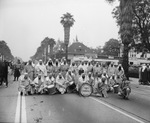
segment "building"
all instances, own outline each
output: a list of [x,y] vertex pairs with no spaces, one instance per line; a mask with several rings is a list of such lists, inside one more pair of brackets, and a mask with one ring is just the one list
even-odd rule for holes
[[150,53],[148,52],[138,52],[134,49],[136,48],[132,48],[132,50],[131,48],[128,54],[130,64],[137,64],[148,63],[149,65],[150,61]]
[[96,58],[97,56],[97,54],[95,50],[91,49],[83,44],[83,43],[77,41],[73,43],[69,46],[68,51],[68,59],[71,59],[75,57],[86,57],[91,59],[92,58]]

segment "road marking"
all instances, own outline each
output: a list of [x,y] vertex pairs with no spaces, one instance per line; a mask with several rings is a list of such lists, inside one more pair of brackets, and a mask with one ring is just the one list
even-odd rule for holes
[[22,110],[21,115],[21,123],[27,123],[26,108],[25,100],[25,96],[22,96],[22,108],[21,112]]
[[21,100],[20,93],[18,93],[17,104],[15,118],[15,123],[20,123],[20,116],[21,104],[20,105]]
[[105,103],[102,101],[92,97],[89,97],[92,99],[110,108],[128,117],[140,123],[146,123],[142,121],[124,112],[106,103]]
[[26,110],[25,97],[26,96],[21,96],[19,91],[18,95],[17,104],[15,118],[15,123],[27,123]]

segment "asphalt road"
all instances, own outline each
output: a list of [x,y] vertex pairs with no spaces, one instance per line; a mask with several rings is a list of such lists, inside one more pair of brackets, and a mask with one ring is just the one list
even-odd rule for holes
[[116,94],[110,93],[108,98],[96,97],[86,97],[88,98],[81,97],[76,94],[71,94],[59,95],[61,94],[53,95],[35,95],[22,97],[18,95],[17,86],[17,82],[12,82],[10,78],[9,86],[8,88],[0,87],[0,122],[11,122],[16,123],[20,121],[27,123],[139,123],[146,122],[146,123],[150,122],[150,87],[139,85],[135,82],[136,80],[131,82],[132,91],[129,100],[125,100],[120,97]]

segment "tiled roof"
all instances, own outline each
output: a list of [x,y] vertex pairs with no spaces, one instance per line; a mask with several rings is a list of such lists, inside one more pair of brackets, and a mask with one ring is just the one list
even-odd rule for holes
[[95,54],[94,50],[91,49],[83,44],[84,43],[79,42],[75,42],[71,44],[68,49],[68,53],[71,54]]

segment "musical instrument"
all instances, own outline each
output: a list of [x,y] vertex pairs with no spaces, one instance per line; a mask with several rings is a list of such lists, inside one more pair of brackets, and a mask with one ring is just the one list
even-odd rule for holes
[[49,95],[54,94],[56,93],[56,87],[53,85],[49,85],[48,87],[47,85],[48,94],[51,94]]
[[119,85],[117,84],[113,86],[114,90],[114,93],[118,93],[119,89]]
[[88,83],[83,83],[80,88],[79,91],[79,92],[82,96],[87,97],[91,95],[93,91],[93,90],[92,86]]

